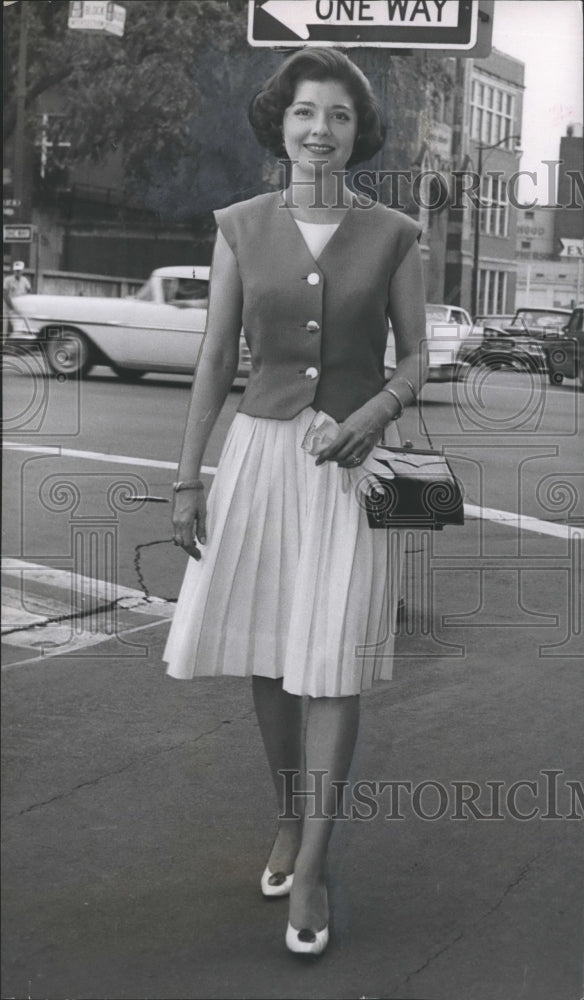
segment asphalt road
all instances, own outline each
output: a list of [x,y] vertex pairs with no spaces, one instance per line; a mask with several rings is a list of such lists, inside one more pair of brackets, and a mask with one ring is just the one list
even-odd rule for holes
[[[299,962],[284,949],[286,903],[264,901],[257,886],[274,830],[274,806],[247,683],[234,679],[183,684],[165,679],[159,659],[185,560],[171,545],[167,505],[127,503],[132,490],[168,498],[189,398],[188,379],[151,376],[130,386],[101,369],[80,385],[39,379],[7,365],[5,400],[3,612],[8,623],[4,649],[4,997],[38,998],[375,997],[415,1000],[575,1000],[581,995],[582,769],[581,722],[582,681],[581,542],[582,526],[581,393],[511,373],[496,373],[464,385],[429,385],[423,391],[423,412],[435,445],[444,445],[466,489],[467,525],[410,543],[405,587],[409,610],[397,640],[394,681],[365,696],[352,781],[404,781],[398,810],[386,790],[352,822],[339,822],[331,849],[332,941],[319,962]],[[209,481],[240,394],[234,390],[226,403],[206,455]],[[143,600],[135,567],[136,545],[162,541],[140,551],[143,583],[158,602]],[[404,416],[403,436],[423,440],[415,409]]]

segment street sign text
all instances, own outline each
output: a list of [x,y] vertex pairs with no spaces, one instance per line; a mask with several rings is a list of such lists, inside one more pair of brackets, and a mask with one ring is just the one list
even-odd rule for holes
[[248,40],[251,45],[297,45],[301,42],[308,45],[350,45],[385,46],[395,48],[446,48],[471,49],[477,41],[478,5],[470,0],[253,0],[249,6]]

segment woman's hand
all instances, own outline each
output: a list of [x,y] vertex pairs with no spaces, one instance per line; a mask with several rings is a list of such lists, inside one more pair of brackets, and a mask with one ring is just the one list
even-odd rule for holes
[[386,425],[393,417],[391,397],[386,393],[382,392],[370,400],[346,419],[342,424],[336,439],[320,453],[315,464],[320,465],[327,461],[336,461],[340,467],[353,468],[361,464],[379,441]]
[[202,544],[206,544],[206,501],[204,489],[195,490],[184,490],[175,494],[173,505],[172,520],[174,531],[174,543],[180,545],[190,556],[200,561],[201,553],[196,544],[196,539]]

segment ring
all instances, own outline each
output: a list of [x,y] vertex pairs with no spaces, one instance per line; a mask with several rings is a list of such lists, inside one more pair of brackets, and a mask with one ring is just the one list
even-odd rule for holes
[[351,458],[354,465],[356,465],[360,464],[361,460],[358,456],[352,455]]

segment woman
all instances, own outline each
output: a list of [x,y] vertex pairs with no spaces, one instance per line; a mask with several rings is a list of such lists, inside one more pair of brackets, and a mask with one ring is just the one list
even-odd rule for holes
[[[265,896],[291,895],[286,943],[293,952],[319,954],[327,945],[329,916],[324,866],[336,802],[334,783],[346,780],[358,730],[360,692],[391,676],[391,628],[399,586],[399,561],[390,551],[389,533],[370,531],[356,490],[347,488],[347,475],[357,481],[373,448],[417,392],[424,377],[419,345],[424,342],[424,299],[417,224],[377,203],[355,199],[344,183],[346,167],[372,156],[384,142],[379,113],[367,79],[345,55],[332,49],[306,49],[288,58],[252,102],[249,119],[262,145],[289,161],[286,191],[266,194],[215,212],[218,230],[213,260],[207,331],[200,355],[187,421],[173,508],[174,539],[191,555],[165,654],[170,676],[251,675],[255,708],[278,798],[279,827],[260,885]],[[252,352],[252,372],[226,441],[209,499],[208,518],[200,472],[205,446],[236,373],[241,324]],[[323,771],[318,807],[299,817],[292,785],[282,774],[300,772],[303,756],[307,775]],[[389,313],[396,337],[398,364],[390,385],[385,385],[383,363]],[[301,696],[309,696],[304,736],[301,721]]]

